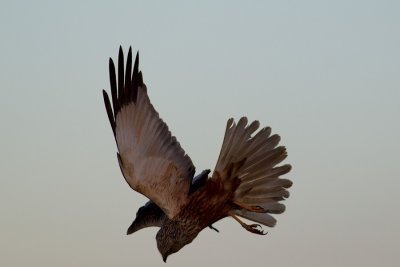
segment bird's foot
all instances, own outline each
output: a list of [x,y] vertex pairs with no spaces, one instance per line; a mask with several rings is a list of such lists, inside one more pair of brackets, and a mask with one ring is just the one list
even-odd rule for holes
[[[269,232],[264,232],[262,229],[261,225],[259,224],[252,224],[250,225],[244,224],[241,225],[248,231],[252,233],[261,235],[265,235]],[[257,228],[259,227],[260,229]]]
[[[269,232],[264,232],[260,224],[253,224],[249,225],[245,223],[237,217],[234,213],[231,212],[228,214],[238,222],[240,223],[240,225],[248,231],[252,233],[261,235],[265,235]],[[259,227],[261,229],[256,229]]]

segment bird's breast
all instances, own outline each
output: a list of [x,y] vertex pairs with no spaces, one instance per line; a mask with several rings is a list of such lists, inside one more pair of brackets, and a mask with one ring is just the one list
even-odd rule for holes
[[233,196],[233,192],[226,191],[224,187],[212,180],[208,180],[205,186],[199,189],[191,195],[187,204],[176,218],[190,228],[193,228],[199,231],[206,227],[227,216],[227,214],[232,207],[231,200]]

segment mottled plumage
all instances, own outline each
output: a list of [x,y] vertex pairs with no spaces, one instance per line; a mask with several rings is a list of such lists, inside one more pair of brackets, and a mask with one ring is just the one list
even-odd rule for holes
[[114,64],[111,58],[109,66],[110,71],[111,101],[107,93],[103,90],[105,106],[118,148],[118,160],[123,176],[132,189],[148,197],[151,200],[138,210],[135,219],[126,233],[131,234],[143,228],[153,226],[160,227],[156,237],[158,248],[165,262],[169,255],[178,251],[193,240],[204,228],[209,227],[213,229],[212,224],[225,217],[229,216],[235,219],[248,231],[258,234],[264,234],[259,224],[245,224],[239,216],[272,228],[277,221],[270,215],[282,213],[286,207],[280,202],[289,196],[287,189],[292,185],[291,180],[279,178],[290,171],[291,165],[276,166],[287,157],[286,148],[278,145],[280,138],[277,134],[272,135],[269,127],[259,129],[259,121],[248,122],[244,116],[236,124],[232,118],[228,120],[220,154],[212,176],[208,178],[209,170],[204,171],[194,178],[195,168],[191,160],[171,133],[150,102],[139,66],[139,58],[137,53],[132,72],[132,53],[129,49],[126,65],[124,67],[124,55],[120,47],[117,78]]

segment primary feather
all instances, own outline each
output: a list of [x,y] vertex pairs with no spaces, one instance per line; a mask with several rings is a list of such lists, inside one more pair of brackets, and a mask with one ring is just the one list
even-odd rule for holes
[[110,80],[113,110],[107,93],[103,91],[107,112],[115,137],[118,149],[118,159],[123,174],[128,184],[135,190],[149,198],[161,208],[169,218],[173,218],[186,202],[188,193],[195,170],[190,158],[184,151],[175,137],[171,135],[167,125],[162,121],[151,103],[147,94],[147,90],[138,67],[139,55],[136,56],[133,72],[131,74],[132,56],[129,48],[126,71],[124,71],[123,52],[120,48],[118,64],[118,83],[116,79],[114,62],[110,58]]

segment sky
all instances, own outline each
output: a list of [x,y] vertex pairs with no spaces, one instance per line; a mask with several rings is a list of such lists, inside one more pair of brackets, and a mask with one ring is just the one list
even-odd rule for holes
[[319,266],[399,266],[400,240],[399,190],[400,110],[400,22],[398,1],[192,1],[4,1],[0,2],[0,122],[0,266],[164,266],[155,243],[156,228],[149,228],[126,237],[125,232],[146,198],[130,189],[121,175],[116,156],[116,147],[103,104],[101,89],[109,90],[108,59],[117,57],[119,46],[140,51],[140,65],[151,101],[197,167],[197,172],[215,166],[228,118],[245,116],[273,129],[280,135],[289,155],[285,162],[294,165],[288,176],[294,183],[285,213],[276,217],[279,223],[265,236],[257,236],[247,232],[230,217],[214,224],[220,233],[205,229],[192,243],[167,259],[170,266]]

